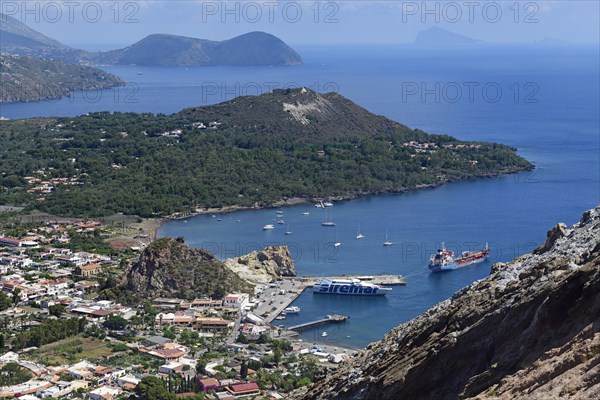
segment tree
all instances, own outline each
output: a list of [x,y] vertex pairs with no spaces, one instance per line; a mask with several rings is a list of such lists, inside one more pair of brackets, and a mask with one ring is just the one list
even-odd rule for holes
[[65,306],[58,304],[54,304],[56,305],[53,305],[48,308],[49,312],[49,314],[54,316],[59,317],[65,312],[66,308]]
[[145,376],[135,388],[135,392],[140,400],[175,400],[176,398],[175,394],[169,392],[163,380],[155,376]]
[[256,360],[252,360],[252,359],[248,361],[248,367],[253,370],[256,371],[258,371],[262,366],[261,362]]
[[267,334],[263,333],[262,332],[256,342],[256,343],[261,344],[268,343],[270,340],[269,336]]
[[173,340],[176,338],[176,334],[171,330],[167,327],[166,326],[163,330],[163,336],[166,338]]
[[0,370],[0,386],[8,386],[17,384],[22,383],[28,381],[31,377],[30,373],[25,369],[20,367],[17,363],[13,362],[9,362],[3,366]]
[[77,334],[83,332],[85,325],[85,318],[78,319],[76,318],[71,318],[64,320],[52,320],[44,323],[36,327],[17,333],[11,341],[13,349],[19,350],[28,347],[34,346],[38,347],[44,344],[60,340]]
[[245,380],[248,375],[248,366],[246,362],[247,361],[243,361],[240,367],[240,377]]
[[128,322],[122,316],[118,315],[111,315],[103,322],[103,326],[110,330],[122,330],[126,327]]
[[12,293],[13,298],[12,299],[13,303],[15,306],[19,303],[20,299],[21,288],[15,287]]
[[9,298],[3,291],[0,291],[0,311],[3,311],[9,308],[11,304],[11,300]]
[[273,360],[276,365],[280,365],[278,364],[281,362],[283,354],[282,353],[281,349],[278,347],[276,347],[273,352]]
[[206,367],[207,363],[206,360],[202,359],[199,359],[196,365],[196,373],[201,374],[205,374],[206,372]]

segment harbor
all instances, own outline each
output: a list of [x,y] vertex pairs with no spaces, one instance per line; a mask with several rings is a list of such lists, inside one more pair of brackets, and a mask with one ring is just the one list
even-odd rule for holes
[[341,276],[325,277],[306,276],[298,278],[286,278],[271,284],[258,296],[259,301],[254,311],[255,314],[260,317],[267,323],[271,323],[280,315],[308,288],[312,288],[315,284],[323,279],[338,280],[357,279],[377,285],[388,286],[401,286],[406,285],[405,279],[399,275],[374,275],[370,276],[360,275],[339,275]]

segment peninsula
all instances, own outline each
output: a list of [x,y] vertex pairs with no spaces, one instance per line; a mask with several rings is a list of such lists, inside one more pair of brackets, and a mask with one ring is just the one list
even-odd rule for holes
[[75,90],[91,90],[105,89],[126,84],[123,80],[114,75],[93,67],[68,64],[63,62],[28,56],[16,56],[5,54],[0,54],[0,73],[2,77],[2,84],[0,88],[0,103],[23,102],[57,99],[70,96]]
[[465,142],[448,135],[432,135],[373,114],[337,93],[321,94],[303,88],[278,90],[258,96],[246,96],[216,105],[192,108],[170,115],[102,112],[67,118],[37,118],[13,121],[0,121],[1,170],[7,172],[0,176],[0,204],[22,206],[58,215],[99,216],[120,213],[147,217],[229,206],[265,207],[283,199],[299,197],[308,201],[315,197],[351,197],[379,193],[396,193],[466,179],[481,178],[531,169],[533,165],[518,155],[514,148],[495,143]]

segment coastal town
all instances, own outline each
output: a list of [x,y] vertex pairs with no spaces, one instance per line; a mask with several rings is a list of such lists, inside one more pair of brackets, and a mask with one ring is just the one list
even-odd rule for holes
[[[296,330],[275,324],[289,312],[298,312],[300,308],[289,305],[307,288],[315,283],[314,279],[289,276],[262,276],[250,292],[232,292],[217,296],[188,299],[176,297],[153,297],[137,304],[127,304],[105,298],[106,289],[115,286],[129,263],[137,258],[151,242],[152,233],[120,226],[119,230],[98,220],[67,219],[15,225],[0,233],[0,398],[32,399],[76,398],[97,400],[124,399],[134,394],[141,397],[150,386],[165,393],[161,398],[232,399],[238,398],[275,399],[286,398],[290,391],[309,384],[329,367],[346,361],[356,353],[355,349],[303,341]],[[123,227],[130,237],[128,248],[111,241],[117,231],[123,238]],[[323,320],[302,325],[343,322],[344,316],[330,316]],[[382,277],[383,283],[403,284],[401,277]]]

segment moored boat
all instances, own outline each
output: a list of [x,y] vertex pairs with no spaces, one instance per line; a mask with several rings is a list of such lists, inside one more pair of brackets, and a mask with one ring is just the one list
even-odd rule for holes
[[322,280],[316,283],[313,287],[313,293],[320,294],[360,295],[375,296],[384,296],[387,292],[393,290],[390,288],[381,286],[371,283],[362,281],[356,278],[350,279],[337,279],[333,280],[328,278],[323,278]]
[[332,219],[329,218],[327,213],[326,211],[325,220],[321,225],[327,227],[335,227],[335,224]]
[[356,236],[356,239],[360,239],[359,240],[364,238],[366,236],[360,232],[360,223],[359,223]]
[[437,253],[431,255],[428,266],[431,272],[436,272],[449,271],[454,270],[482,262],[488,259],[490,251],[487,242],[484,249],[480,250],[462,252],[460,256],[455,258],[454,255],[455,253],[446,249],[443,242]]
[[384,239],[383,246],[392,246],[394,244],[390,239],[389,241],[388,234],[388,230],[386,230],[385,241]]

